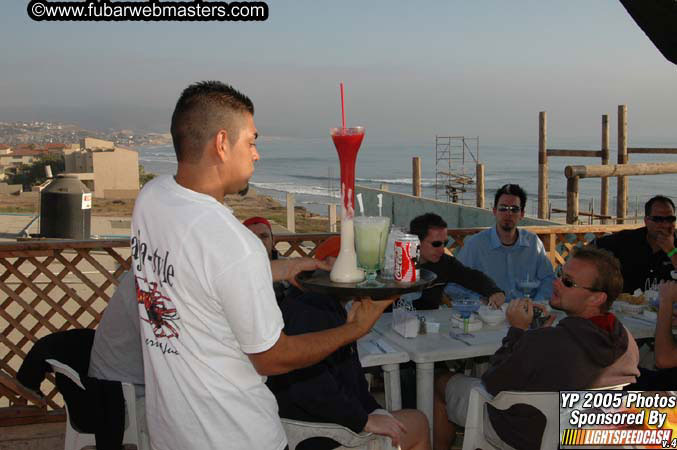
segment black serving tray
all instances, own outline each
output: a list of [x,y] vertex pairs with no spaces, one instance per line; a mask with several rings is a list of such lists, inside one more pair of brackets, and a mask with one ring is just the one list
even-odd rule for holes
[[330,280],[329,276],[329,272],[321,270],[310,272],[304,272],[298,275],[297,279],[300,285],[307,291],[339,297],[370,297],[375,300],[385,299],[391,297],[411,292],[420,291],[430,286],[436,278],[436,274],[429,270],[424,269],[420,269],[420,278],[416,281],[412,283],[399,282],[394,280],[384,279],[377,277],[377,281],[383,284],[383,286],[361,286],[363,282],[351,283],[336,283]]

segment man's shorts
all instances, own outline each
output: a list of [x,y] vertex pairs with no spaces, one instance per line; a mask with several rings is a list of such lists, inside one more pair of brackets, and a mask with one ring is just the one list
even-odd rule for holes
[[[449,420],[458,425],[465,427],[471,390],[475,387],[482,385],[481,379],[473,377],[469,377],[463,374],[456,374],[450,378],[445,389],[446,411]],[[515,450],[499,438],[491,424],[486,407],[483,412],[484,426],[484,437],[497,448],[503,450]]]
[[481,386],[481,381],[479,378],[469,377],[463,374],[456,374],[450,378],[446,385],[445,392],[446,409],[449,420],[458,425],[465,426],[470,394],[471,390],[476,386]]

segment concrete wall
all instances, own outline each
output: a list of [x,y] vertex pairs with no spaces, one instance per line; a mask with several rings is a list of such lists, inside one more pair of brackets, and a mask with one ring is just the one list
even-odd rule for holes
[[[378,215],[378,203],[377,194],[383,193],[383,215],[391,217],[392,224],[408,228],[409,222],[415,217],[428,212],[432,212],[441,216],[447,223],[449,228],[489,227],[495,225],[495,219],[491,210],[430,199],[417,197],[411,195],[382,191],[364,187],[356,186],[356,193],[361,193],[363,200],[366,215]],[[530,225],[562,225],[555,222],[526,217],[519,224],[523,226]]]
[[39,157],[34,156],[24,155],[20,156],[12,155],[2,155],[0,158],[0,165],[7,166],[17,166],[21,164],[30,164]]
[[80,148],[83,150],[87,149],[88,150],[112,150],[115,146],[113,142],[89,137],[80,139]]
[[109,199],[134,199],[138,194],[140,190],[125,190],[119,189],[121,190],[111,189],[104,189],[104,198]]
[[20,193],[24,190],[23,189],[21,184],[10,185],[6,183],[2,182],[4,183],[0,183],[0,193],[5,194],[15,194]]
[[121,148],[117,148],[113,151],[92,152],[94,171],[95,175],[94,192],[94,196],[101,198],[105,197],[105,191],[110,190],[130,191],[129,190],[139,191],[139,185],[138,153],[133,150]]
[[64,154],[65,166],[65,173],[82,173],[93,172],[93,160],[91,152],[85,151],[79,151],[67,154]]

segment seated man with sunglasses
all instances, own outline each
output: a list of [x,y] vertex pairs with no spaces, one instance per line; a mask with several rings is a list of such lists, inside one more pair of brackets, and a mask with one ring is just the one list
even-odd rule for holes
[[480,271],[469,268],[460,263],[455,257],[448,255],[444,251],[448,243],[447,232],[447,223],[438,215],[431,213],[427,213],[413,219],[410,223],[410,233],[418,236],[420,240],[420,257],[419,266],[435,273],[437,277],[433,285],[422,292],[420,299],[415,302],[416,310],[437,309],[440,305],[442,297],[442,291],[447,283],[454,282],[466,289],[477,293],[488,298],[490,303],[500,306],[505,300],[504,292],[496,285],[492,279]]
[[[527,279],[539,284],[533,291],[531,297],[537,300],[549,300],[552,293],[552,283],[555,278],[552,265],[538,236],[524,229],[518,229],[517,225],[524,216],[527,197],[526,193],[518,184],[506,184],[495,193],[493,212],[496,219],[496,226],[466,238],[463,246],[457,254],[458,260],[466,266],[481,271],[495,281],[499,288],[509,296],[514,296],[522,292],[518,283]],[[463,294],[463,290],[450,283],[445,292],[452,297]]]
[[612,252],[620,262],[624,281],[623,292],[632,293],[638,288],[644,290],[647,279],[651,282],[671,279],[670,272],[677,268],[677,234],[675,230],[675,207],[673,201],[669,198],[658,194],[645,203],[645,227],[631,230],[625,230],[596,239],[592,244]]
[[[455,425],[464,425],[467,413],[469,394],[472,388],[481,384],[493,396],[502,391],[543,391],[578,390],[611,386],[633,382],[638,374],[639,353],[634,338],[610,310],[612,303],[621,292],[622,280],[619,262],[609,252],[591,247],[576,249],[564,267],[562,277],[553,281],[553,294],[549,304],[554,308],[565,312],[566,316],[553,327],[553,316],[540,328],[530,329],[534,308],[545,308],[527,299],[517,299],[511,302],[505,315],[510,326],[501,346],[491,358],[489,368],[480,379],[450,372],[436,377],[434,412],[434,448],[448,448],[455,437]],[[498,437],[512,448],[523,449],[540,449],[545,420],[540,412],[527,405],[516,405],[503,412],[489,406],[485,412],[485,436],[493,443]]]

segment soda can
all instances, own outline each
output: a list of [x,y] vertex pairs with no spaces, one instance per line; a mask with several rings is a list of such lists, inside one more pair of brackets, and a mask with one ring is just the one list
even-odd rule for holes
[[419,260],[420,248],[420,242],[418,236],[410,234],[405,234],[396,239],[394,245],[394,277],[396,281],[409,283],[417,281],[419,277],[417,266]]

